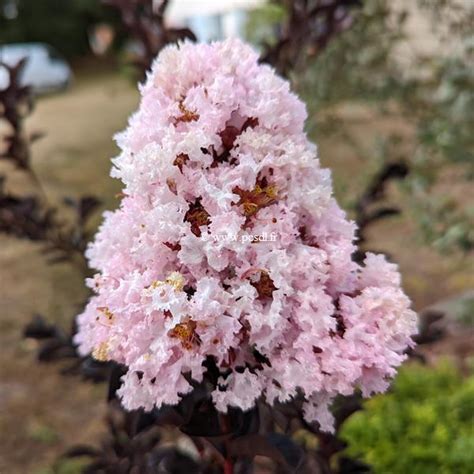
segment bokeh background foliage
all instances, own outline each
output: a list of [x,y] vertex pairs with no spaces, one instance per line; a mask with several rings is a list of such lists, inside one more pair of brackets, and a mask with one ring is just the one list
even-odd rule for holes
[[0,15],[0,43],[29,42],[44,42],[53,46],[61,53],[69,58],[75,58],[89,54],[89,35],[93,26],[99,22],[105,21],[118,25],[118,15],[112,10],[106,9],[96,0],[70,0],[66,1],[58,0],[22,0],[18,2],[7,0],[1,0],[0,9],[7,12],[13,9],[20,21],[12,21],[4,15]]
[[342,431],[342,437],[348,442],[350,454],[361,458],[373,467],[374,473],[405,473],[422,474],[431,472],[443,474],[471,472],[474,464],[474,431],[472,420],[474,409],[474,377],[471,370],[471,374],[463,377],[449,361],[443,361],[431,370],[417,364],[406,366],[400,370],[391,393],[373,398],[364,403],[364,410],[353,415],[346,423]]
[[[406,26],[410,19],[409,4],[376,0],[366,0],[358,13],[353,25],[332,40],[322,53],[313,61],[311,50],[308,57],[293,73],[291,77],[296,89],[304,98],[310,113],[308,131],[318,143],[329,135],[337,136],[348,144],[364,165],[359,171],[362,186],[385,163],[403,161],[408,163],[411,171],[407,179],[402,181],[401,193],[408,195],[404,208],[419,224],[420,236],[443,253],[458,249],[471,251],[474,244],[474,210],[472,201],[445,191],[452,176],[471,187],[474,176],[474,137],[472,131],[474,120],[474,67],[474,40],[472,32],[474,13],[468,2],[437,0],[412,2],[411,6],[418,5],[418,14],[428,18],[430,32],[436,39],[438,46],[434,51],[416,51],[411,48]],[[338,105],[348,103],[361,105],[368,111],[373,111],[383,117],[401,119],[412,128],[413,134],[410,140],[400,131],[396,120],[382,131],[376,129],[372,130],[372,143],[365,147],[360,144],[338,112]],[[271,4],[254,13],[248,24],[248,35],[254,42],[275,42],[275,26],[285,15],[285,9]],[[340,195],[349,208],[354,206],[357,194],[335,175]]]

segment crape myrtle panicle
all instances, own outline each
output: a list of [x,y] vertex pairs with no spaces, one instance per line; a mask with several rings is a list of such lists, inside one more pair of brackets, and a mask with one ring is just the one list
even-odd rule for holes
[[[87,282],[95,292],[83,314],[78,317],[79,331],[74,340],[83,354],[92,353],[98,360],[114,360],[129,367],[118,393],[127,409],[175,404],[192,389],[190,377],[199,383],[205,375],[204,361],[212,357],[222,374],[211,395],[217,409],[225,413],[230,406],[249,410],[260,396],[270,404],[303,394],[305,419],[319,422],[322,430],[333,430],[330,402],[338,394],[349,395],[359,388],[364,396],[386,390],[416,332],[416,316],[401,288],[398,269],[383,257],[369,253],[361,266],[352,259],[356,228],[333,198],[330,172],[320,167],[315,145],[309,142],[303,129],[306,116],[305,106],[270,66],[258,64],[258,53],[238,39],[208,44],[185,43],[166,47],[157,58],[141,90],[141,103],[125,131],[116,138],[122,153],[113,160],[112,176],[124,182],[123,197],[118,210],[104,213],[104,221],[87,252],[90,265],[100,272]],[[243,237],[274,234],[272,241]]]

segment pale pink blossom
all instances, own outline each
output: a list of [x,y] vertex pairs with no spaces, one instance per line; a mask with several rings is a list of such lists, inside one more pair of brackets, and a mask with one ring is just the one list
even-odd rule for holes
[[[330,172],[321,168],[315,148],[304,135],[305,106],[269,66],[259,65],[257,53],[237,39],[209,44],[185,43],[163,49],[141,89],[142,100],[126,131],[117,137],[122,153],[113,160],[112,176],[122,180],[124,197],[117,211],[104,213],[104,221],[87,253],[91,265],[100,272],[87,283],[95,292],[84,312],[78,317],[79,331],[75,338],[81,354],[91,353],[100,360],[114,360],[129,367],[119,394],[127,409],[178,403],[182,396],[192,390],[184,372],[198,382],[203,379],[206,359],[212,356],[223,375],[212,396],[218,410],[225,412],[230,406],[250,409],[257,399],[287,401],[302,392],[306,399],[304,414],[309,421],[317,420],[323,430],[332,430],[331,400],[338,394],[350,395],[359,388],[367,396],[386,389],[416,331],[416,317],[401,287],[398,270],[382,256],[368,254],[362,266],[352,260],[356,228],[332,196]],[[275,240],[250,243],[251,235],[273,235]]]

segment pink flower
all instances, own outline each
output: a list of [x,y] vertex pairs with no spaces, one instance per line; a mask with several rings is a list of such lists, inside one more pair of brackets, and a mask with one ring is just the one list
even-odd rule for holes
[[366,396],[386,389],[388,378],[393,377],[416,330],[416,318],[402,289],[396,266],[386,262],[384,257],[368,254],[362,267],[353,261],[355,227],[333,198],[329,171],[321,169],[314,145],[308,141],[303,130],[306,114],[304,105],[270,67],[259,65],[257,53],[237,39],[218,43],[196,45],[189,43],[167,47],[157,59],[142,90],[142,101],[127,130],[117,138],[122,152],[113,162],[112,175],[124,182],[124,198],[118,210],[105,213],[102,225],[87,252],[90,264],[100,272],[87,283],[96,291],[83,314],[78,317],[79,331],[75,339],[82,354],[91,353],[100,360],[115,360],[129,367],[119,393],[126,409],[175,404],[192,389],[183,372],[201,382],[205,372],[203,362],[211,356],[224,375],[212,394],[217,410],[226,411],[230,405],[248,410],[260,396],[272,404],[274,400],[287,401],[298,392],[306,395],[305,417],[319,422],[323,430],[332,430],[331,401],[337,394],[350,394],[360,388]]

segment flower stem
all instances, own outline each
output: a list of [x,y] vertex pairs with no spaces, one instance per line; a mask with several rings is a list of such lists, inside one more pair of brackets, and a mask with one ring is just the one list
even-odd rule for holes
[[233,474],[233,465],[231,460],[230,459],[226,459],[224,465],[224,474]]

